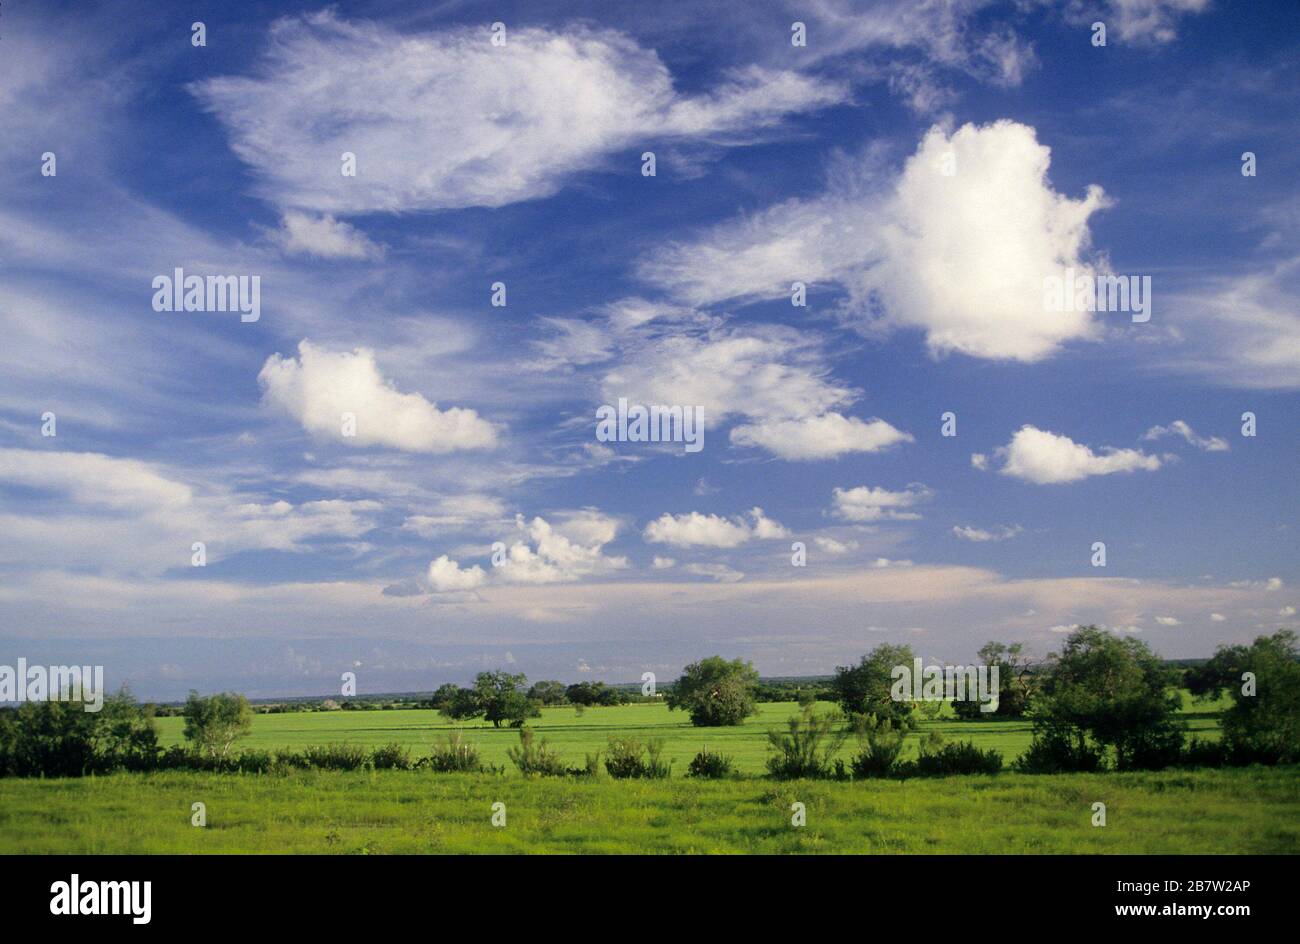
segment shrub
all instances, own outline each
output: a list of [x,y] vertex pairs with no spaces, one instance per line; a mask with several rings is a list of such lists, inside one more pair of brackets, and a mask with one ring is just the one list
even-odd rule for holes
[[733,767],[732,757],[715,752],[710,752],[706,748],[697,753],[690,763],[688,769],[688,776],[704,779],[720,779],[728,776],[732,773]]
[[435,743],[429,756],[421,760],[420,765],[426,765],[435,772],[480,772],[483,768],[477,746],[464,740],[460,732],[450,732],[441,743]]
[[873,713],[861,718],[855,728],[855,734],[860,750],[850,761],[850,769],[856,778],[876,778],[888,776],[902,751],[906,735],[905,731],[895,727],[890,719],[879,720]]
[[941,735],[933,734],[922,744],[916,761],[906,766],[904,773],[913,773],[918,776],[942,776],[999,773],[1004,762],[1000,753],[994,749],[982,750],[969,741],[944,744]]
[[202,697],[195,691],[191,691],[183,710],[185,720],[184,735],[201,753],[213,756],[225,756],[235,740],[245,736],[251,731],[253,712],[245,696],[232,693],[221,693]]
[[645,743],[633,738],[610,738],[605,765],[607,772],[616,779],[640,778],[653,779],[667,779],[671,772],[671,763],[664,762],[661,758],[663,743],[661,739],[652,739]]
[[1300,759],[1300,651],[1294,631],[1281,630],[1271,636],[1260,636],[1249,646],[1221,646],[1208,663],[1188,671],[1187,682],[1193,694],[1201,698],[1217,698],[1226,690],[1234,703],[1223,715],[1223,739],[1233,763],[1289,763]]
[[539,743],[535,738],[535,732],[526,726],[520,728],[520,746],[509,748],[507,754],[523,776],[562,776],[569,771],[556,753],[549,748],[544,738]]
[[1198,767],[1218,768],[1229,764],[1232,760],[1227,745],[1220,741],[1210,741],[1192,737],[1183,752],[1180,762],[1181,766],[1193,768]]
[[1062,732],[1047,731],[1035,735],[1030,747],[1015,762],[1016,770],[1027,773],[1049,773],[1096,772],[1105,769],[1105,760],[1100,750],[1080,739],[1075,741]]
[[838,716],[833,713],[817,714],[813,705],[808,705],[801,713],[788,719],[786,734],[776,730],[768,732],[769,745],[776,753],[767,759],[767,769],[777,779],[829,779],[839,774],[844,768],[832,766],[832,759],[848,735],[848,731],[834,731]]
[[384,746],[377,748],[372,752],[371,761],[373,768],[377,770],[388,769],[395,769],[408,770],[412,768],[412,761],[409,750],[394,741]]
[[302,752],[307,764],[310,768],[326,770],[355,770],[364,768],[370,760],[370,752],[360,745],[340,743],[332,743],[322,747],[308,747]]

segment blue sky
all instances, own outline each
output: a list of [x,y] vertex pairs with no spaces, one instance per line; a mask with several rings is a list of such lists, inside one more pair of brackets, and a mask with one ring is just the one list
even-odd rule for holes
[[[0,73],[0,661],[96,663],[147,698],[228,687],[255,695],[331,693],[351,670],[362,692],[423,689],[506,665],[535,678],[637,680],[713,653],[751,658],[764,674],[821,674],[888,640],[933,659],[968,660],[987,639],[1021,640],[1042,657],[1078,622],[1139,636],[1167,657],[1190,657],[1296,623],[1297,392],[1300,382],[1297,8],[1290,3],[1124,0],[1096,3],[855,3],[791,0],[744,11],[712,2],[652,11],[607,4],[202,3],[93,10],[81,4],[5,7]],[[596,409],[618,401],[703,408],[705,446],[596,441]],[[1047,310],[1043,285],[1064,272],[1151,278],[1152,316]],[[259,277],[261,313],[153,310],[154,278],[187,274]],[[807,306],[791,305],[792,283],[807,284]]]

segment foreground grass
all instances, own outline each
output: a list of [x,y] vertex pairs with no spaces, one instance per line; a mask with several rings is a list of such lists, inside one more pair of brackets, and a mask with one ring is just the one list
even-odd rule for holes
[[[324,772],[245,776],[176,772],[62,780],[0,780],[0,853],[508,853],[535,852],[614,853],[1297,853],[1300,847],[1300,769],[1284,768],[1031,776],[1014,774],[905,782],[785,783],[754,779],[711,782],[542,779],[414,771]],[[206,804],[207,827],[190,826],[192,802]],[[806,827],[791,827],[791,803],[806,804]],[[491,826],[492,803],[506,804],[507,824],[501,828]],[[1093,828],[1091,805],[1106,803],[1108,825]]]
[[[684,711],[671,712],[661,703],[589,708],[580,715],[571,707],[543,709],[542,716],[529,722],[571,765],[580,766],[586,754],[605,750],[609,736],[664,739],[666,759],[675,761],[674,771],[680,775],[702,746],[731,756],[739,773],[763,774],[768,751],[766,731],[783,727],[787,718],[800,710],[796,702],[759,704],[759,713],[738,727],[701,729],[693,727]],[[434,741],[451,731],[458,731],[477,746],[485,763],[512,769],[506,751],[519,743],[517,730],[495,728],[481,722],[451,723],[432,710],[341,711],[256,715],[251,736],[238,742],[236,749],[296,749],[333,742],[354,743],[373,748],[395,741],[409,748],[416,757],[428,753]],[[957,722],[945,707],[945,718],[924,722],[909,740],[904,757],[912,757],[923,734],[937,730],[950,740],[972,740],[979,748],[1000,750],[1007,764],[1025,751],[1031,740],[1031,724],[1023,721]],[[1191,732],[1203,738],[1218,737],[1217,705],[1194,704],[1184,692],[1184,718]],[[160,741],[165,745],[183,743],[181,718],[159,718]],[[856,749],[850,739],[845,755]]]

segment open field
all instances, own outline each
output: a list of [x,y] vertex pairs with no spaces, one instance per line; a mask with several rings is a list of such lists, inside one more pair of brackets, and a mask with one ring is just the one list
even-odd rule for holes
[[[585,754],[604,750],[610,736],[665,739],[664,758],[676,761],[673,775],[682,776],[689,761],[703,746],[732,756],[739,773],[761,774],[768,755],[766,733],[800,710],[795,703],[760,703],[758,715],[733,728],[695,728],[683,711],[670,712],[662,703],[588,708],[580,717],[572,707],[547,708],[529,724],[573,765],[580,765]],[[256,715],[251,736],[238,742],[236,749],[300,748],[333,742],[356,743],[374,748],[396,740],[417,755],[428,753],[431,745],[448,731],[459,730],[480,748],[484,762],[514,771],[505,751],[518,743],[518,731],[479,722],[451,723],[433,710],[341,711]],[[1028,747],[1032,735],[1028,721],[961,722],[943,719],[921,723],[920,732],[911,736],[904,756],[913,756],[921,735],[935,729],[951,740],[972,740],[980,747],[998,749],[1008,764]],[[1204,739],[1218,736],[1217,706],[1194,704],[1185,697],[1185,716],[1191,731]],[[159,718],[160,743],[167,745],[183,743],[181,718]],[[844,748],[851,752],[852,738]]]
[[[1293,767],[1112,774],[959,776],[935,780],[779,783],[755,779],[704,782],[541,779],[418,771],[314,772],[279,775],[221,775],[181,772],[74,779],[0,781],[0,853],[505,853],[534,852],[637,853],[733,852],[916,853],[1300,853],[1300,771]],[[207,828],[190,825],[191,803],[207,804]],[[790,804],[806,804],[807,826],[791,827]],[[1107,804],[1107,826],[1091,826],[1091,803]],[[490,825],[493,802],[506,803],[506,826]]]

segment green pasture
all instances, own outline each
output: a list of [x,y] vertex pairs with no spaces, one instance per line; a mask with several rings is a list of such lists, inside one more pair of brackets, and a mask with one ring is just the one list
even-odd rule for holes
[[[1300,851],[1300,778],[1295,767],[1101,774],[961,776],[933,780],[783,783],[752,778],[723,781],[617,781],[397,771],[323,771],[252,775],[175,772],[48,780],[0,780],[0,852],[7,853],[672,853],[1169,853],[1295,853]],[[207,826],[191,826],[192,803],[206,804]],[[1106,803],[1107,825],[1092,826],[1092,804]],[[791,803],[805,804],[806,826],[791,825]],[[494,803],[505,803],[505,826],[491,825]]]
[[[581,715],[572,707],[547,708],[529,724],[574,766],[580,766],[586,754],[604,750],[610,737],[663,738],[665,759],[675,760],[674,775],[682,775],[693,756],[704,747],[731,755],[739,773],[762,774],[768,753],[766,731],[782,726],[788,717],[799,712],[799,705],[792,703],[760,703],[758,714],[736,728],[695,728],[683,711],[670,711],[662,703],[586,708]],[[409,748],[414,755],[426,754],[435,741],[455,729],[477,745],[485,763],[513,770],[505,751],[518,743],[518,731],[479,722],[451,723],[434,710],[339,711],[256,715],[251,735],[237,743],[236,749],[295,749],[334,742],[360,744],[373,748],[395,741]],[[955,720],[945,706],[944,718],[922,722],[918,732],[910,738],[906,756],[912,756],[921,736],[935,729],[951,740],[972,740],[980,747],[998,749],[1008,764],[1028,747],[1032,735],[1028,721],[963,722]],[[1185,716],[1191,731],[1204,739],[1218,737],[1217,705],[1194,704],[1184,692]],[[160,741],[165,745],[184,743],[182,718],[159,718]],[[853,738],[848,739],[843,752],[853,751]]]

